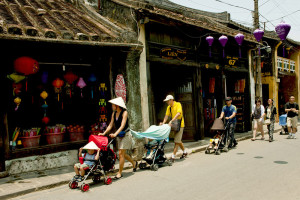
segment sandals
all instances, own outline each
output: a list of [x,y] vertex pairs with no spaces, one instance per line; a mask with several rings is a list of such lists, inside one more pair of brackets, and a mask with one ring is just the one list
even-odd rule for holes
[[263,138],[262,136],[261,140],[265,140],[264,136]]
[[257,140],[255,138],[251,138],[252,142],[253,141]]
[[138,166],[138,162],[136,160],[135,165],[134,169],[133,167],[133,172],[136,172]]
[[120,177],[115,176],[114,179],[115,180],[121,179],[123,176],[122,174]]

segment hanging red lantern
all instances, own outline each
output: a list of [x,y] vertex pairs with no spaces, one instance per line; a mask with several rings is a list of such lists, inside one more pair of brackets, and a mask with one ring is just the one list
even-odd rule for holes
[[25,75],[28,75],[37,73],[39,69],[39,65],[37,61],[29,57],[27,57],[23,56],[25,57],[20,57],[14,61],[14,67],[15,71],[21,73]]
[[50,120],[48,117],[44,117],[43,116],[42,121],[44,124],[48,124]]
[[56,94],[57,92],[58,94],[58,102],[59,100],[59,93],[61,92],[61,88],[64,84],[64,81],[59,78],[56,78],[52,83],[53,87],[54,86]]
[[21,92],[22,84],[20,83],[14,83],[12,84],[13,88],[13,94],[14,96],[19,94]]
[[64,75],[64,79],[68,82],[67,83],[71,84],[76,80],[78,79],[78,76],[71,71],[69,71]]

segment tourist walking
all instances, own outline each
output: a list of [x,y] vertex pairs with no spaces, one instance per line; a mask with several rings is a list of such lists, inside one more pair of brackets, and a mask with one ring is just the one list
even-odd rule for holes
[[273,137],[274,129],[275,119],[277,116],[277,111],[275,106],[274,105],[273,99],[268,99],[268,105],[265,110],[264,115],[265,117],[266,115],[265,125],[266,123],[268,131],[269,137],[269,142],[271,142],[273,141]]
[[256,135],[257,131],[260,131],[262,135],[261,140],[263,140],[265,139],[264,136],[263,124],[264,120],[263,118],[265,110],[263,105],[261,105],[261,101],[260,99],[256,99],[255,104],[252,108],[253,125],[253,138],[250,140],[255,141],[256,139]]
[[172,162],[174,162],[175,158],[178,148],[179,147],[182,149],[183,153],[181,157],[179,158],[184,158],[187,156],[187,152],[182,142],[182,138],[184,127],[185,126],[184,121],[182,107],[181,103],[175,101],[173,96],[168,94],[164,101],[164,103],[165,101],[168,105],[164,119],[162,123],[160,123],[160,125],[165,124],[168,120],[170,118],[169,124],[172,128],[172,123],[177,123],[179,127],[177,131],[175,129],[174,134],[174,143],[175,143],[172,156],[171,157]]
[[295,139],[296,137],[295,135],[297,131],[298,115],[299,110],[299,106],[296,102],[295,104],[295,98],[292,94],[292,96],[290,96],[289,100],[290,101],[285,104],[285,112],[287,112],[287,125],[289,134],[288,139]]
[[108,101],[113,104],[112,105],[112,109],[113,111],[110,123],[104,133],[100,133],[99,135],[105,135],[112,130],[112,129],[115,125],[116,131],[116,132],[109,135],[112,139],[113,138],[117,137],[117,144],[119,151],[119,170],[116,176],[115,175],[115,179],[118,179],[122,177],[122,173],[124,165],[125,159],[129,161],[133,166],[133,172],[135,172],[137,167],[137,162],[134,162],[132,158],[127,153],[126,155],[126,150],[132,149],[133,147],[132,141],[132,136],[129,129],[128,122],[128,113],[126,109],[126,105],[121,97],[119,97]]

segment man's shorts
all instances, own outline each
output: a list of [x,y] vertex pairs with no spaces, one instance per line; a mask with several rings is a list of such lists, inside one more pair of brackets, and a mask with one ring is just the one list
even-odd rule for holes
[[182,126],[178,132],[174,132],[174,143],[182,143],[182,137],[184,128]]
[[287,127],[290,127],[297,128],[298,118],[298,116],[297,116],[290,118],[291,117],[287,117]]
[[84,164],[76,163],[75,166],[79,169],[80,167],[84,168],[82,169],[89,168],[89,166],[87,164],[83,163]]

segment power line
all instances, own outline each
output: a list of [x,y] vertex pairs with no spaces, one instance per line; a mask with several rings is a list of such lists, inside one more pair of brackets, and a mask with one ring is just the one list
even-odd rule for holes
[[265,4],[271,0],[267,0],[267,1],[260,5],[259,7],[263,6]]
[[271,21],[275,21],[283,18],[291,15],[295,13],[300,11],[300,10],[297,10],[291,13],[276,19],[270,20]]
[[216,1],[230,6],[239,8],[247,10],[252,12],[254,11],[247,8],[239,6],[238,6],[231,4],[230,4],[226,2],[224,2],[220,0],[214,0]]

